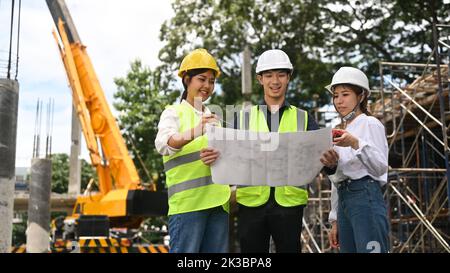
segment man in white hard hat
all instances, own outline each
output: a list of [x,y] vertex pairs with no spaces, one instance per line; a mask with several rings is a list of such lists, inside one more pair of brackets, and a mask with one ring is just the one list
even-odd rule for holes
[[[270,238],[273,238],[277,253],[297,253],[301,251],[301,243],[300,239],[302,227],[303,210],[308,200],[308,193],[306,187],[281,186],[277,187],[261,186],[250,186],[246,187],[237,187],[236,198],[238,205],[238,227],[241,252],[246,253],[269,253]],[[317,123],[307,112],[289,104],[286,100],[287,89],[293,70],[293,66],[287,54],[279,49],[267,50],[259,57],[256,69],[257,79],[264,91],[264,104],[251,107],[250,111],[241,112],[242,117],[235,118],[235,128],[261,132],[281,132],[279,133],[313,130],[319,129]],[[325,156],[331,162],[337,163],[337,154],[331,149]],[[210,160],[204,160],[205,163],[212,164]]]

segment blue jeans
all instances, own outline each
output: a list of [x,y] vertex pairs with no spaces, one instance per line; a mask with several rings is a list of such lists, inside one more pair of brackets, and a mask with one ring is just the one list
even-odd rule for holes
[[374,180],[368,176],[361,178],[362,179],[341,182],[338,187],[338,194],[339,198],[337,219],[338,223],[338,232],[340,248],[340,253],[387,253],[389,250],[389,225],[387,217],[387,210],[379,182]]
[[170,253],[224,253],[228,252],[229,226],[229,220],[228,213],[224,211],[223,206],[198,211],[172,215],[169,218]]

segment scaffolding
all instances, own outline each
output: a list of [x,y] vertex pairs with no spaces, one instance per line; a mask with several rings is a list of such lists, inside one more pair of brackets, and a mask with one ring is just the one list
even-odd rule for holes
[[301,236],[302,246],[302,252],[311,253],[317,253],[338,252],[332,249],[329,243],[328,235],[329,235],[331,228],[328,222],[328,216],[331,210],[331,185],[326,176],[320,174],[316,179],[316,181],[311,184],[309,188],[309,193],[308,204],[304,210],[303,224],[303,228]]
[[[386,128],[389,147],[389,162],[388,183],[384,193],[391,225],[390,239],[392,252],[450,253],[450,221],[449,208],[450,184],[448,183],[450,176],[449,160],[450,150],[448,143],[450,135],[450,98],[449,94],[450,84],[450,26],[438,24],[434,21],[433,26],[434,48],[426,63],[379,62],[380,87],[375,90],[370,107],[371,113],[383,122]],[[303,252],[332,252],[328,240],[329,227],[327,219],[330,208],[330,184],[325,177],[320,176],[310,189],[310,202],[305,212],[304,230],[302,236]]]

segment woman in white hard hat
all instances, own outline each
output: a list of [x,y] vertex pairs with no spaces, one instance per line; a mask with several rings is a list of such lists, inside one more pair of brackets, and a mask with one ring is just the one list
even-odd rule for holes
[[339,126],[340,130],[334,130],[333,144],[339,156],[338,166],[334,166],[322,158],[322,162],[325,166],[336,169],[335,174],[328,176],[332,182],[332,194],[331,198],[332,210],[328,218],[332,224],[332,230],[329,236],[331,247],[340,247],[340,252],[347,253],[374,252],[389,252],[389,242],[388,238],[389,228],[386,205],[382,193],[382,188],[387,182],[388,160],[388,148],[384,125],[367,111],[367,106],[370,90],[367,76],[361,70],[351,67],[341,67],[334,75],[331,84],[326,87],[333,95],[333,103],[342,120]]
[[207,146],[208,141],[204,135],[206,123],[217,123],[216,117],[203,103],[213,94],[216,78],[220,76],[220,71],[214,58],[204,49],[196,49],[185,57],[182,62],[178,74],[185,88],[181,103],[169,106],[162,113],[158,127],[158,132],[155,142],[156,149],[163,157],[169,201],[169,219],[170,253],[221,253],[228,252],[228,217],[230,190],[229,186],[213,184],[211,177],[210,167],[204,164],[200,159],[200,154]]

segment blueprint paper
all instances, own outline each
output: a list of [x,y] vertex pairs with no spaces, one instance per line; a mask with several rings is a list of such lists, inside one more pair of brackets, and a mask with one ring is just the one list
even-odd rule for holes
[[288,133],[276,133],[272,132],[266,133],[207,126],[208,146],[220,151],[220,156],[211,166],[211,170],[213,182],[218,184],[252,186],[303,186],[312,182],[323,167],[320,158],[323,153],[332,147],[331,127],[313,131]]

